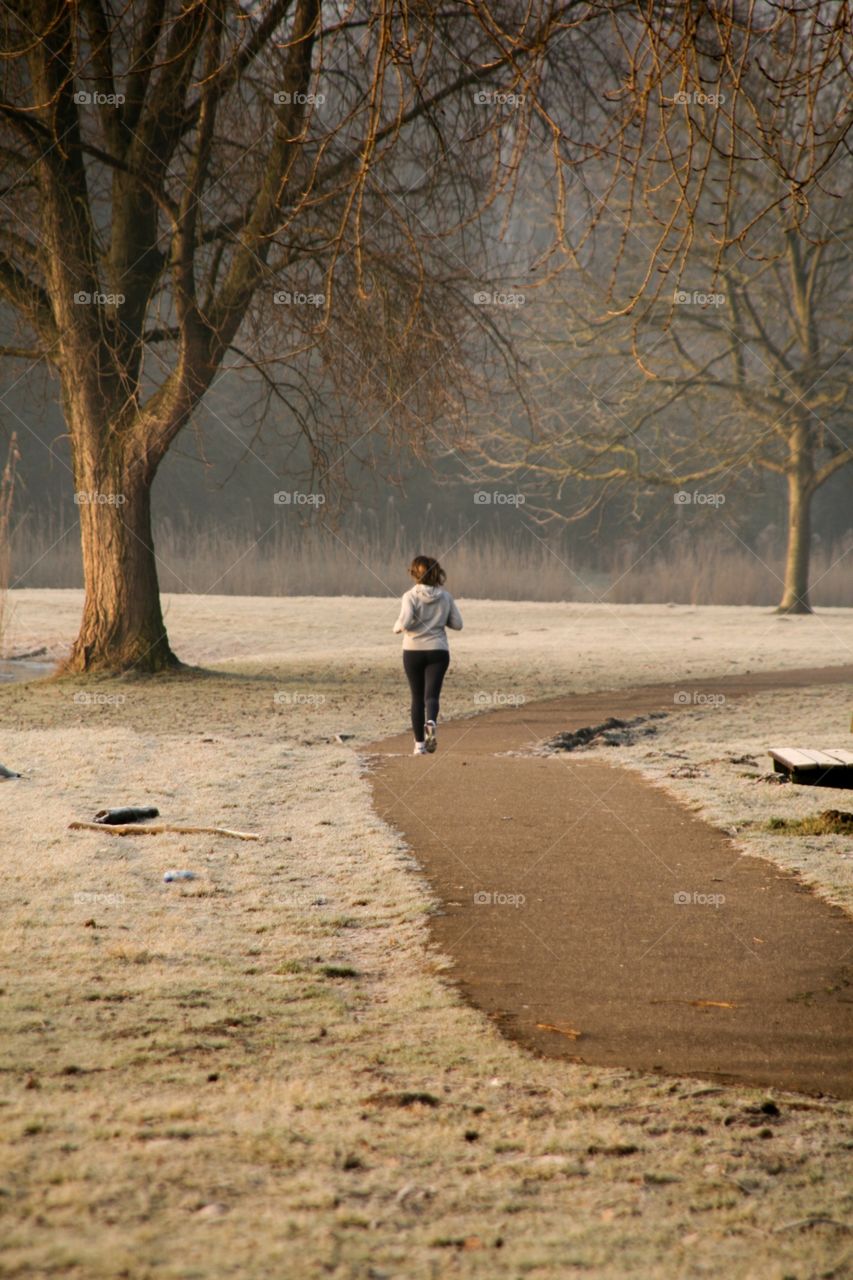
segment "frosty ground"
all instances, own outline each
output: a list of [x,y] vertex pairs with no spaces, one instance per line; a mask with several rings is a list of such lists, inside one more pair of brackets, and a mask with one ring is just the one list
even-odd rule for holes
[[[3,1275],[97,1277],[400,1277],[723,1276],[764,1278],[842,1276],[850,1247],[850,1104],[802,1097],[761,1091],[537,1060],[502,1040],[485,1017],[460,1002],[428,937],[432,900],[411,851],[372,814],[361,746],[406,723],[393,600],[166,597],[172,647],[199,670],[176,679],[67,681],[0,688],[0,760],[25,776],[0,785],[3,927],[2,1017]],[[614,758],[645,771],[761,855],[798,870],[819,892],[851,909],[853,841],[840,837],[787,838],[762,831],[764,821],[848,805],[844,795],[764,783],[773,743],[843,746],[849,742],[850,700],[838,687],[764,695],[739,703],[692,702],[691,678],[853,661],[853,610],[827,610],[812,618],[781,618],[761,609],[462,602],[467,629],[456,639],[443,710],[452,717],[560,693],[682,679],[689,706]],[[65,651],[79,619],[79,592],[13,591],[7,652]],[[154,802],[166,820],[262,832],[260,845],[204,836],[114,837],[65,829],[108,804]],[[184,886],[162,883],[166,868],[191,867],[199,879]]]

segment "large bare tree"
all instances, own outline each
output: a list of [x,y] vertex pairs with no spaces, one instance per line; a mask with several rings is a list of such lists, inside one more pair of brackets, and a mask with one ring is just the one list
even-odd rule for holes
[[[12,0],[3,6],[2,195],[6,215],[0,236],[0,295],[20,318],[20,336],[4,348],[10,358],[47,360],[58,380],[72,453],[82,541],[86,604],[67,669],[160,671],[175,664],[161,613],[151,522],[151,484],[167,451],[217,377],[236,362],[251,369],[303,437],[310,460],[326,476],[355,444],[356,408],[371,408],[385,442],[420,442],[432,420],[460,418],[472,328],[489,335],[488,317],[471,302],[465,254],[484,209],[510,198],[533,119],[545,139],[557,132],[537,99],[544,54],[589,7],[577,0],[536,5],[465,0],[320,5],[319,0],[203,0]],[[348,400],[351,412],[333,413],[327,402],[330,386]]]

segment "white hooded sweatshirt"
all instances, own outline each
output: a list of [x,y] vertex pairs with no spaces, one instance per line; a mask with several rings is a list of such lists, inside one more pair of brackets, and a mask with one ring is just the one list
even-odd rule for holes
[[443,588],[417,584],[402,596],[400,615],[393,629],[396,634],[403,633],[403,650],[449,650],[445,627],[460,631],[463,626],[462,618],[451,594]]

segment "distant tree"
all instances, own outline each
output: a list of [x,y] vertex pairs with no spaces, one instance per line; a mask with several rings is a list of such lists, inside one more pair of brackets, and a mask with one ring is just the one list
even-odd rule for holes
[[[853,432],[849,415],[853,289],[849,205],[853,103],[850,66],[853,50],[846,3],[801,5],[639,6],[645,17],[621,32],[624,82],[612,131],[618,162],[608,177],[599,151],[585,170],[592,211],[573,247],[576,276],[548,303],[526,346],[535,372],[529,394],[538,407],[538,430],[517,419],[489,423],[475,435],[473,454],[488,471],[539,488],[538,519],[567,520],[584,515],[619,489],[730,483],[754,468],[783,477],[788,499],[788,545],[780,611],[809,613],[809,562],[812,500],[823,484],[853,461]],[[576,501],[571,510],[561,499],[568,486]],[[608,260],[609,285],[599,268]]]
[[[808,218],[797,225],[783,219],[758,238],[753,251],[728,254],[719,271],[717,303],[696,306],[693,293],[681,289],[678,316],[668,331],[667,353],[652,352],[647,369],[678,403],[681,424],[693,423],[694,437],[689,443],[694,458],[702,458],[711,482],[723,484],[749,470],[770,472],[784,480],[787,499],[787,549],[779,612],[810,613],[809,576],[813,503],[823,484],[853,463],[853,425],[849,414],[853,400],[853,256],[849,240],[853,225],[841,193],[850,190],[851,164],[846,160],[837,164],[830,179],[839,196],[827,198],[818,190],[811,195]],[[712,419],[698,426],[690,407],[702,396]],[[670,447],[683,457],[684,431],[669,434]]]
[[20,460],[16,434],[12,433],[9,443],[5,463],[0,474],[0,643],[3,639],[6,619],[6,601],[11,561],[10,538],[16,475],[16,467]]
[[[8,212],[0,233],[0,295],[20,319],[21,336],[0,354],[48,362],[59,380],[80,510],[85,596],[82,620],[66,669],[159,671],[175,665],[161,611],[150,511],[151,485],[164,456],[212,385],[234,362],[253,371],[301,435],[316,471],[327,476],[374,430],[385,445],[423,446],[434,421],[459,419],[472,382],[471,332],[491,335],[488,315],[472,303],[466,252],[484,209],[511,198],[532,123],[545,138],[556,132],[537,100],[545,54],[558,38],[567,57],[570,18],[589,9],[578,0],[529,6],[515,0],[323,5],[317,0],[125,0],[11,0],[2,7],[1,193]],[[356,409],[370,408],[373,425],[355,433]],[[338,388],[340,412],[331,411],[328,386]]]

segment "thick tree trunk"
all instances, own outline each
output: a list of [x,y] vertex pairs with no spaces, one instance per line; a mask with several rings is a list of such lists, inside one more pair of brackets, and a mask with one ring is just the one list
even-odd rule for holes
[[792,437],[790,464],[787,476],[788,484],[788,541],[783,595],[777,613],[806,614],[813,612],[809,601],[809,576],[811,541],[811,509],[813,473],[811,455],[808,445],[807,427],[797,426]]
[[150,518],[151,478],[141,465],[122,457],[106,466],[77,465],[75,502],[79,505],[85,589],[85,599],[80,630],[64,669],[68,672],[126,672],[153,673],[179,666],[170,646],[162,616]]

